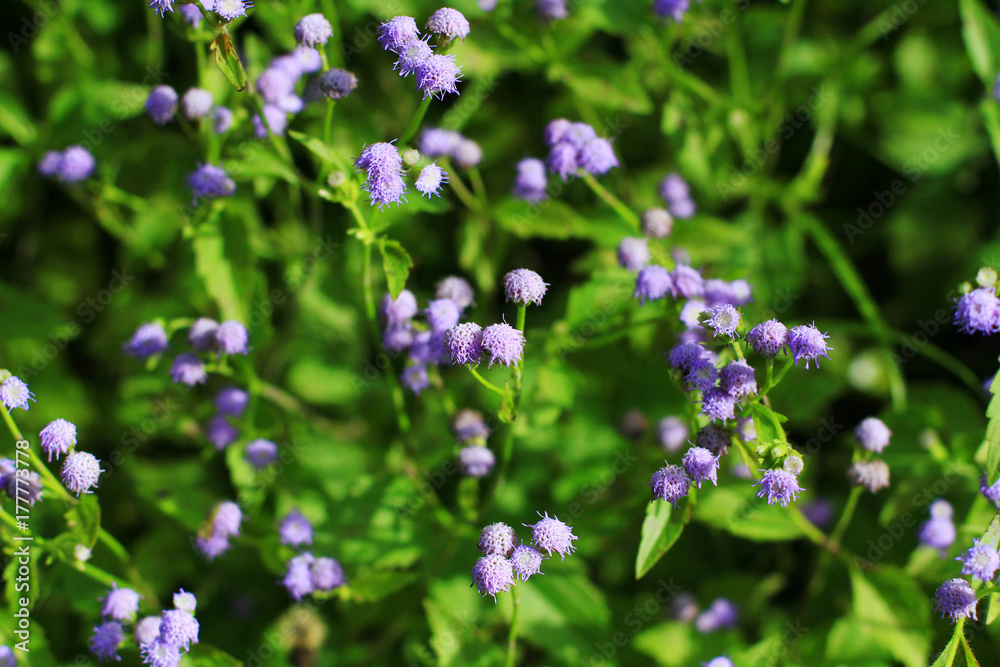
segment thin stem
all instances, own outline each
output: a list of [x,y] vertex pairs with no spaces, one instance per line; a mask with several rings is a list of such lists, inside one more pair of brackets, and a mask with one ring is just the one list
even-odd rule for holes
[[412,119],[408,127],[399,140],[399,146],[405,146],[411,140],[416,133],[431,103],[432,98],[428,96],[423,99]]
[[830,538],[832,546],[839,547],[842,538],[856,510],[861,495],[863,490],[859,485],[852,488],[852,489],[843,513]]
[[581,179],[587,184],[590,189],[615,210],[618,215],[629,224],[636,229],[640,229],[640,221],[639,216],[632,211],[619,199],[612,194],[606,189],[590,174],[584,173]]
[[485,185],[478,168],[474,167],[468,170],[469,175],[476,198],[484,209],[488,208],[488,203]]
[[[775,377],[765,387],[760,393],[762,394],[766,394],[778,384],[783,378],[794,364],[794,359],[790,355],[786,360],[785,364]],[[769,360],[773,364],[773,360]],[[770,366],[768,370],[770,374]]]
[[491,391],[500,395],[501,396],[505,396],[505,391],[484,378],[478,373],[474,367],[470,366],[466,366],[471,374],[485,387]]
[[765,391],[772,386],[773,370],[774,362],[773,357],[768,357],[765,364],[766,370],[764,388],[765,386]]
[[513,609],[508,640],[507,652],[505,666],[508,667],[513,667],[515,663],[517,635],[518,630],[520,606],[519,591],[515,585],[512,594]]
[[446,164],[449,177],[448,183],[458,197],[471,211],[478,212],[482,209],[480,203],[454,170],[453,166],[448,162]]

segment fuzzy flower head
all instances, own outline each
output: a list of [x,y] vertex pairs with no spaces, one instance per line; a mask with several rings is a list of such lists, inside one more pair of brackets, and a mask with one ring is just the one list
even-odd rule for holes
[[319,45],[325,45],[333,35],[332,25],[321,13],[314,13],[305,16],[297,23],[294,29],[295,38],[298,44],[311,47]]
[[464,443],[476,440],[480,440],[485,441],[489,436],[491,431],[483,419],[482,414],[475,410],[467,409],[463,409],[456,414],[452,423],[452,429],[459,443]]
[[173,5],[174,0],[149,0],[148,6],[154,9],[154,12],[158,14],[162,17],[164,17],[167,11],[174,12]]
[[674,282],[670,273],[665,267],[656,264],[643,267],[637,274],[634,296],[638,299],[641,305],[649,301],[661,299],[674,292]]
[[695,269],[689,266],[681,264],[675,267],[671,275],[677,293],[684,298],[700,298],[704,296],[704,280],[701,274]]
[[533,525],[523,524],[532,528],[532,539],[535,547],[541,551],[545,551],[550,558],[553,552],[558,553],[563,561],[566,554],[572,554],[576,547],[571,543],[579,538],[573,534],[571,527],[554,517],[549,517],[547,513],[538,515],[543,518]]
[[536,9],[541,19],[551,21],[563,19],[568,16],[568,12],[567,5],[565,0],[536,0]]
[[399,54],[409,42],[419,39],[419,30],[415,21],[412,17],[402,16],[397,16],[382,24],[378,30],[379,35],[378,40],[383,49]]
[[653,208],[645,211],[641,217],[641,224],[643,233],[650,238],[665,238],[671,234],[673,226],[673,218],[668,211],[662,208]]
[[713,422],[718,421],[723,422],[727,420],[735,419],[735,398],[727,392],[717,387],[712,387],[702,393],[702,407],[701,414],[707,417]]
[[877,453],[881,453],[889,444],[891,432],[885,424],[879,419],[875,417],[870,417],[863,420],[856,428],[854,434],[857,441],[864,449]]
[[791,328],[788,335],[788,345],[796,365],[801,358],[806,360],[805,368],[809,369],[809,361],[815,361],[818,368],[818,358],[821,356],[829,358],[828,352],[831,348],[824,342],[828,335],[819,331],[814,325],[800,325]]
[[159,353],[166,349],[168,345],[168,338],[163,326],[157,323],[146,323],[139,327],[124,347],[126,353],[136,358],[144,359]]
[[62,153],[58,151],[47,151],[44,155],[38,166],[39,173],[46,177],[54,177],[58,174],[62,159]]
[[78,496],[81,494],[92,493],[91,489],[97,486],[100,476],[103,471],[100,467],[100,461],[90,453],[76,450],[66,456],[61,471],[61,480],[68,490]]
[[544,132],[544,139],[546,144],[551,147],[564,140],[567,132],[572,127],[573,123],[567,119],[560,118],[552,120],[548,123]]
[[890,484],[890,471],[888,466],[883,460],[876,459],[869,461],[856,461],[850,466],[847,475],[851,485],[863,487],[874,493],[883,488],[887,488]]
[[427,367],[422,363],[407,366],[400,374],[400,379],[403,385],[410,391],[419,396],[421,392],[430,386],[430,378],[427,372]]
[[429,198],[433,195],[440,196],[440,189],[443,184],[448,182],[448,174],[440,167],[435,164],[431,164],[424,167],[421,171],[416,181],[415,186],[416,190]]
[[76,183],[84,180],[92,174],[96,166],[96,162],[92,154],[85,148],[81,146],[71,146],[62,152],[56,175],[59,180],[66,183]]
[[788,341],[789,332],[786,326],[774,318],[754,326],[747,335],[747,343],[759,354],[766,357],[774,357],[782,351]]
[[430,158],[434,158],[451,155],[463,139],[462,135],[455,131],[432,127],[424,130],[421,136],[420,147],[420,152]]
[[523,333],[505,322],[501,322],[487,327],[482,333],[482,350],[491,356],[489,364],[490,368],[495,363],[510,367],[516,365],[520,362],[525,341]]
[[651,477],[650,484],[653,498],[669,502],[676,507],[678,501],[688,495],[691,480],[687,472],[681,467],[668,464],[655,472]]
[[310,566],[310,576],[315,589],[321,591],[329,591],[344,585],[347,582],[342,565],[335,559],[328,557],[321,557],[314,560]]
[[515,547],[519,544],[519,540],[513,528],[503,522],[497,522],[486,526],[482,529],[478,545],[479,552],[485,555],[496,555],[506,558],[511,555]]
[[956,300],[955,323],[964,333],[973,334],[977,332],[989,335],[1000,331],[1000,299],[996,295],[994,287],[981,287],[971,291]]
[[929,506],[929,512],[931,517],[937,519],[951,519],[953,516],[953,508],[950,503],[943,499],[937,499]]
[[459,323],[461,310],[457,303],[449,299],[434,299],[429,302],[427,307],[424,312],[428,322],[434,332],[441,334],[455,326]]
[[6,379],[0,386],[0,401],[8,410],[8,414],[15,408],[29,409],[29,400],[35,400],[33,392],[31,392],[26,384],[15,375]]
[[683,466],[692,482],[700,488],[703,481],[710,481],[713,485],[717,485],[717,473],[719,466],[719,457],[704,447],[692,446],[685,454],[682,459]]
[[982,544],[979,539],[974,538],[974,544],[966,553],[955,559],[963,563],[962,574],[971,576],[981,581],[990,582],[995,578],[997,571],[1000,567],[1000,555],[995,547],[986,544]]
[[318,76],[310,85],[309,99],[317,99],[326,98],[334,101],[344,99],[354,91],[358,84],[358,78],[352,73],[342,68],[332,68]]
[[797,476],[782,469],[770,469],[765,472],[763,478],[754,483],[753,486],[759,486],[757,493],[758,498],[766,498],[769,505],[777,503],[786,508],[788,503],[797,499],[799,493],[804,490],[799,485]]
[[196,355],[189,353],[183,353],[174,360],[170,372],[173,381],[177,383],[192,386],[206,382],[208,376],[204,362]]
[[200,625],[193,615],[186,611],[178,609],[164,611],[161,617],[160,628],[160,639],[170,645],[178,647],[183,651],[187,651],[191,644],[199,642],[199,635]]
[[214,100],[212,95],[209,91],[199,88],[191,88],[186,92],[181,101],[181,107],[185,117],[191,120],[200,120],[209,116],[214,104]]
[[459,466],[463,475],[472,477],[481,478],[487,476],[492,470],[495,464],[495,456],[489,448],[476,444],[463,448],[459,453]]
[[940,612],[943,618],[947,617],[954,623],[963,618],[970,618],[978,620],[976,611],[977,597],[975,592],[968,582],[960,578],[953,578],[945,581],[937,590],[935,594],[935,600],[936,610]]
[[463,138],[453,152],[452,157],[458,167],[465,169],[470,169],[475,167],[481,162],[483,155],[482,150],[478,143],[470,139]]
[[240,526],[243,519],[243,514],[239,507],[235,502],[229,501],[222,501],[216,507],[212,517],[211,526],[211,530],[213,534],[225,537],[236,537],[240,535]]
[[596,176],[604,175],[613,168],[619,166],[619,161],[615,155],[611,142],[603,138],[594,138],[587,142],[579,151],[577,159],[584,172]]
[[102,615],[110,619],[123,622],[130,622],[134,621],[137,613],[141,596],[134,590],[127,588],[119,588],[115,582],[103,600]]
[[289,546],[296,547],[304,545],[311,545],[313,538],[313,526],[305,516],[295,508],[284,517],[279,528],[279,535],[281,543]]
[[419,309],[416,298],[411,291],[404,289],[399,294],[394,300],[387,291],[380,303],[379,311],[385,323],[389,326],[401,324],[410,320],[418,313]]
[[159,637],[160,616],[149,616],[144,618],[136,624],[135,633],[134,632],[136,643],[142,646],[149,644]]
[[563,181],[567,180],[570,176],[577,174],[580,168],[578,160],[578,149],[570,143],[565,141],[560,141],[553,146],[547,158],[547,164],[550,170],[559,175]]
[[158,636],[151,641],[147,643],[140,644],[141,654],[143,663],[152,667],[177,667],[181,659],[181,652],[179,647],[166,642]]
[[192,190],[196,203],[199,198],[215,198],[231,196],[236,190],[235,182],[229,177],[223,168],[207,163],[201,165],[187,177],[188,185]]
[[249,402],[249,395],[246,391],[233,387],[226,387],[220,391],[215,400],[214,404],[220,413],[240,417],[245,411]]
[[685,14],[688,10],[690,0],[654,0],[653,9],[656,14],[664,18],[669,19],[676,23],[681,23]]
[[521,545],[516,547],[510,557],[510,561],[513,569],[517,577],[523,581],[528,580],[533,574],[541,574],[540,569],[543,558],[542,554],[531,546],[525,545]]
[[197,599],[195,595],[180,588],[179,591],[173,594],[172,599],[175,608],[189,613],[194,614],[197,607]]
[[258,468],[265,467],[277,459],[278,449],[276,443],[265,439],[257,439],[247,444],[245,452],[245,459]]
[[444,343],[453,364],[460,365],[468,364],[473,365],[479,364],[483,353],[483,330],[477,323],[467,322],[457,325],[447,330],[444,335]]
[[743,358],[729,363],[720,372],[720,388],[736,399],[757,394],[757,387],[754,370]]
[[196,319],[189,329],[188,336],[188,341],[193,348],[201,352],[206,352],[214,349],[215,345],[215,333],[218,327],[218,323],[214,320],[206,317]]
[[699,431],[696,437],[696,444],[709,450],[718,455],[725,455],[728,451],[732,438],[732,434],[725,428],[721,425],[713,424],[708,424]]
[[455,56],[451,55],[434,54],[428,57],[417,66],[416,75],[417,89],[423,93],[424,100],[429,97],[443,99],[445,94],[458,94],[457,84],[462,75],[461,69],[455,62]]
[[203,17],[201,10],[198,6],[192,3],[193,4],[184,4],[180,6],[179,11],[181,15],[188,24],[195,28],[199,27],[202,21]]
[[310,553],[305,552],[288,560],[286,567],[286,574],[281,583],[293,598],[297,601],[312,593],[315,589],[311,574],[310,568],[315,559]]
[[718,371],[714,363],[707,357],[701,357],[691,364],[685,377],[685,382],[689,388],[698,390],[706,393],[714,389],[718,378]]
[[221,323],[216,331],[215,335],[217,348],[222,354],[229,355],[239,354],[244,355],[248,355],[248,333],[246,327],[240,322],[233,320],[228,320]]
[[91,652],[101,661],[120,661],[122,657],[118,656],[118,648],[125,638],[125,634],[122,624],[112,620],[95,627],[89,645]]
[[496,599],[496,593],[507,591],[515,584],[511,562],[502,556],[496,555],[489,555],[478,559],[471,573],[473,583],[481,595],[491,595]]
[[214,11],[221,17],[227,21],[231,21],[240,16],[246,16],[248,10],[254,5],[250,0],[215,0]]
[[689,433],[687,426],[684,420],[674,416],[669,416],[660,420],[657,425],[657,438],[662,447],[669,453],[677,452],[687,440]]
[[694,364],[702,360],[705,356],[706,351],[704,347],[694,342],[684,342],[673,349],[669,354],[669,363],[675,368],[686,371],[690,370]]
[[650,255],[647,238],[637,237],[625,237],[620,243],[617,250],[617,258],[620,266],[630,271],[638,271],[649,263],[650,259]]
[[725,304],[710,311],[711,315],[706,324],[715,331],[714,336],[721,334],[731,338],[738,337],[737,330],[741,322],[741,317],[736,308],[729,304]]
[[474,304],[475,294],[470,284],[463,278],[459,276],[447,276],[440,281],[437,285],[435,293],[435,298],[440,299],[449,299],[458,304],[460,308],[464,309]]
[[517,173],[512,193],[514,197],[531,202],[540,202],[547,198],[547,180],[544,161],[534,158],[524,158],[516,165]]
[[145,110],[155,123],[163,126],[173,118],[177,110],[179,98],[177,93],[172,87],[165,85],[161,85],[152,89],[149,94],[145,103]]
[[432,14],[425,27],[428,32],[437,35],[444,41],[450,41],[454,39],[465,39],[470,32],[470,24],[463,14],[457,10],[445,7],[438,10]]
[[221,450],[238,439],[239,435],[238,429],[232,425],[224,414],[217,414],[210,421],[207,428],[207,439],[214,445],[217,450]]
[[980,491],[985,497],[996,505],[999,510],[1000,508],[1000,479],[992,485],[988,485],[988,478],[986,472],[980,477],[981,484]]
[[398,69],[401,77],[407,77],[416,73],[421,64],[433,54],[433,47],[429,45],[426,39],[416,39],[407,43],[399,54],[399,58],[394,65],[394,69]]
[[506,274],[503,281],[506,300],[511,301],[520,306],[525,306],[533,304],[540,305],[548,287],[539,274],[528,269],[516,269]]
[[923,524],[919,536],[920,542],[926,546],[941,551],[948,549],[955,542],[956,536],[956,529],[952,520],[950,517],[936,517],[932,515],[931,519]]

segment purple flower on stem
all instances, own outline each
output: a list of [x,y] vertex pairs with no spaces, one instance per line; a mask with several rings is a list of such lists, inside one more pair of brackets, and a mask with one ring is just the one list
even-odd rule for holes
[[706,324],[715,331],[713,337],[721,334],[731,338],[738,337],[737,330],[741,322],[741,317],[737,309],[728,303],[710,311],[711,315]]
[[215,337],[217,347],[221,354],[230,355],[238,354],[247,355],[249,350],[248,345],[248,333],[246,327],[240,322],[233,320],[228,320],[221,323],[216,331]]
[[937,590],[935,594],[935,600],[936,610],[940,612],[943,618],[947,617],[954,623],[963,618],[977,619],[977,595],[968,582],[960,578],[953,578],[945,581]]
[[661,299],[674,292],[674,282],[669,271],[660,265],[647,265],[638,271],[634,295],[642,305],[649,301]]
[[378,40],[384,50],[400,53],[409,42],[419,39],[419,30],[415,21],[412,17],[402,16],[397,16],[382,24],[378,29],[379,35]]
[[510,367],[518,364],[521,358],[525,341],[523,333],[505,322],[501,322],[487,327],[482,333],[482,350],[490,354],[491,358],[489,364],[490,368],[495,362]]
[[245,16],[250,8],[254,5],[250,0],[215,0],[215,12],[228,22],[240,16]]
[[448,182],[448,174],[440,167],[435,164],[431,164],[424,167],[416,181],[415,186],[416,190],[429,198],[433,195],[440,196],[440,189],[443,184]]
[[692,446],[685,454],[682,459],[682,463],[691,481],[700,488],[702,481],[710,481],[717,486],[717,473],[719,466],[719,457],[704,447]]
[[103,471],[100,467],[100,461],[90,453],[76,450],[66,456],[61,471],[61,479],[67,490],[78,496],[82,494],[92,493],[91,489],[97,486],[100,476]]
[[305,596],[311,594],[315,589],[310,568],[315,559],[309,552],[305,552],[288,560],[286,567],[286,574],[282,583],[292,598],[299,602]]
[[336,101],[346,98],[358,86],[358,79],[352,72],[339,68],[332,68],[318,76],[309,86],[308,99],[313,100],[324,98]]
[[677,417],[669,416],[660,420],[657,426],[657,438],[662,447],[669,453],[673,453],[679,450],[680,448],[687,440],[689,432],[685,421]]
[[756,482],[751,486],[758,486],[757,498],[766,498],[769,505],[777,503],[786,508],[788,503],[797,499],[798,495],[804,490],[800,486],[796,475],[782,469],[771,469],[766,471],[762,479]]
[[171,646],[175,646],[186,652],[192,643],[198,643],[200,626],[194,615],[186,611],[177,609],[162,612],[160,626],[160,639]]
[[974,538],[973,546],[961,556],[954,559],[963,563],[962,574],[971,576],[981,581],[990,582],[995,578],[997,570],[1000,569],[1000,555],[995,547],[988,544],[983,544],[978,538]]
[[120,661],[122,657],[118,656],[118,648],[125,638],[125,634],[122,624],[112,620],[95,627],[89,645],[91,652],[101,661]]
[[461,69],[455,62],[455,55],[449,55],[435,54],[428,57],[417,66],[416,73],[416,82],[418,90],[422,91],[424,99],[431,97],[443,98],[446,93],[458,94],[457,84],[462,75]]
[[213,319],[203,317],[198,319],[190,326],[188,334],[188,340],[192,347],[201,352],[206,352],[214,349],[216,343],[215,334],[219,324]]
[[305,516],[296,509],[292,509],[284,518],[279,528],[280,543],[295,547],[312,544],[313,534],[313,526]]
[[682,264],[675,267],[671,275],[677,293],[684,298],[702,298],[704,295],[704,280],[700,273],[694,268]]
[[701,414],[707,417],[713,422],[718,421],[723,422],[727,420],[735,418],[734,410],[735,404],[735,400],[733,396],[716,386],[702,392],[702,407]]
[[460,308],[464,309],[474,304],[474,300],[475,294],[470,284],[465,279],[458,276],[447,276],[438,283],[435,293],[435,298],[440,299],[449,299],[458,304]]
[[264,439],[257,439],[247,444],[245,452],[245,459],[258,468],[265,467],[276,460],[278,452],[278,447],[274,442]]
[[670,235],[673,227],[673,218],[668,211],[662,208],[653,208],[645,211],[641,217],[641,224],[643,233],[648,237],[653,238],[664,238]]
[[669,502],[676,507],[678,501],[688,495],[691,480],[687,472],[679,466],[669,464],[653,473],[650,483],[653,498]]
[[103,600],[102,615],[110,619],[122,622],[130,622],[134,621],[137,613],[141,596],[134,590],[127,588],[119,588],[115,582]]
[[206,382],[208,376],[204,362],[196,355],[188,353],[183,353],[176,358],[173,363],[171,369],[170,374],[174,382],[190,386],[194,386]]
[[481,478],[489,475],[495,464],[495,456],[489,448],[478,444],[473,444],[462,449],[459,453],[459,466],[463,475],[472,477]]
[[333,35],[333,28],[329,21],[320,13],[314,13],[305,16],[297,23],[294,29],[294,35],[297,42],[301,45],[312,47],[319,45],[325,45]]
[[447,41],[455,39],[465,39],[470,31],[470,24],[463,14],[457,10],[445,7],[438,10],[432,14],[425,27],[427,31],[440,37]]
[[757,387],[754,370],[744,359],[738,359],[727,364],[720,373],[720,388],[736,399],[757,394]]
[[35,401],[33,392],[31,392],[26,384],[15,375],[6,379],[0,386],[0,401],[8,410],[8,415],[15,408],[21,408],[27,411],[29,408],[29,400]]
[[421,64],[427,60],[433,53],[433,47],[429,45],[425,39],[414,39],[406,44],[399,54],[399,58],[394,65],[394,69],[398,69],[401,77],[407,77],[416,73]]
[[506,301],[511,301],[520,306],[534,305],[541,305],[542,300],[547,291],[548,284],[544,282],[539,274],[529,269],[516,269],[506,274],[503,281]]
[[458,132],[437,128],[426,128],[421,135],[420,152],[430,158],[436,158],[451,155],[455,150],[463,138]]
[[496,601],[496,594],[510,589],[514,584],[513,569],[510,561],[500,555],[489,555],[478,559],[471,573],[472,580],[481,595],[491,595]]
[[246,391],[233,387],[226,387],[220,391],[215,400],[215,405],[220,413],[240,417],[245,411],[249,402],[249,395]]
[[207,163],[201,165],[187,177],[187,182],[193,193],[195,202],[201,198],[216,198],[230,196],[236,191],[236,184],[227,174],[223,168]]
[[479,365],[483,351],[483,330],[479,325],[471,322],[467,322],[456,325],[444,333],[444,343],[453,364],[460,365],[468,364],[473,365]]
[[229,422],[225,414],[217,414],[210,421],[207,428],[207,438],[214,445],[217,450],[221,450],[238,439],[239,435],[238,429]]
[[711,359],[705,357],[701,357],[690,365],[685,380],[689,388],[696,389],[704,393],[713,389],[718,378],[718,371]]
[[157,323],[147,323],[140,326],[133,335],[129,342],[124,345],[126,353],[136,358],[144,359],[159,353],[166,349],[168,345],[168,338],[163,326]]
[[955,323],[965,333],[972,334],[977,332],[989,335],[1000,332],[1000,299],[996,295],[994,287],[981,287],[971,291],[956,300]]
[[788,340],[788,328],[774,318],[754,326],[747,335],[746,341],[759,354],[766,357],[773,357],[782,351]]
[[143,663],[153,667],[177,667],[181,659],[181,653],[179,647],[169,644],[157,636],[151,642],[140,644]]
[[518,538],[513,528],[501,521],[487,525],[482,529],[478,545],[479,552],[485,555],[498,555],[504,558],[509,557],[519,542]]
[[689,0],[654,0],[653,8],[655,13],[662,17],[672,20],[676,23],[681,23],[684,15],[688,10],[689,6]]
[[706,350],[700,344],[692,342],[685,342],[674,348],[669,354],[669,362],[675,368],[686,371],[690,370],[694,365],[705,357]]
[[543,515],[539,511],[538,515],[543,518],[533,525],[523,524],[532,528],[532,540],[537,550],[545,551],[550,558],[553,552],[558,553],[563,561],[566,555],[571,554],[575,551],[576,547],[571,543],[579,538],[573,534],[571,527],[554,517],[549,517],[547,512]]
[[981,484],[980,491],[987,499],[994,503],[1000,509],[1000,479],[992,485],[988,485],[988,478],[987,473],[983,473],[980,479]]
[[877,453],[881,453],[889,444],[891,433],[886,424],[876,417],[870,417],[865,419],[856,427],[854,435],[859,444],[865,449]]
[[815,361],[818,368],[818,357],[823,356],[829,358],[827,353],[831,348],[826,344],[824,339],[828,338],[828,334],[822,333],[813,325],[800,325],[791,328],[788,335],[788,346],[793,356],[793,360],[796,365],[801,358],[806,360],[805,368],[809,369],[809,361]]
[[483,155],[482,149],[477,142],[464,138],[459,143],[452,153],[452,157],[458,167],[465,169],[470,169],[475,167],[481,162]]
[[871,461],[857,461],[852,464],[847,473],[848,478],[852,485],[867,488],[871,493],[875,493],[882,488],[887,488],[890,484],[890,471],[888,466],[883,460],[875,459]]
[[541,574],[540,568],[543,558],[542,554],[532,547],[525,545],[521,545],[516,547],[510,557],[510,561],[513,569],[516,576],[523,581],[528,580],[533,574]]
[[430,386],[430,379],[427,371],[427,367],[423,364],[419,363],[417,364],[408,366],[401,372],[400,379],[404,386],[414,394],[419,396],[422,391]]
[[200,88],[191,88],[186,92],[181,101],[181,107],[184,114],[189,120],[200,120],[209,116],[212,110],[214,103],[213,95],[208,91]]
[[547,181],[544,162],[535,158],[526,158],[517,163],[517,174],[512,194],[517,198],[532,202],[540,202],[547,198],[546,190],[547,186]]
[[625,237],[620,243],[617,250],[617,258],[620,266],[630,271],[638,271],[648,264],[650,260],[650,255],[647,238],[638,237]]

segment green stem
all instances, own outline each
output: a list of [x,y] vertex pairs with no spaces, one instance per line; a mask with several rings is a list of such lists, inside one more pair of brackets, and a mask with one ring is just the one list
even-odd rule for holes
[[507,651],[505,667],[513,667],[515,663],[517,638],[519,619],[520,605],[518,588],[514,586],[512,594],[513,609],[508,640]]
[[[42,478],[44,488],[57,494],[70,504],[76,503],[76,499],[68,492],[62,484],[47,467],[34,450],[29,446],[26,450],[33,468],[35,468]],[[27,441],[24,437],[8,412],[0,408],[4,420],[15,441]]]
[[471,374],[485,387],[491,391],[501,396],[505,396],[505,391],[484,378],[477,372],[475,368],[470,365],[466,366]]
[[853,517],[863,490],[859,485],[852,488],[852,489],[843,513],[830,538],[832,546],[839,547],[842,538]]
[[416,133],[431,103],[432,97],[425,97],[422,101],[406,130],[399,140],[399,147],[406,146]]
[[483,209],[488,209],[488,203],[485,185],[478,168],[474,167],[468,170],[469,175],[476,198]]
[[768,389],[772,386],[773,370],[774,362],[773,357],[768,357],[765,363],[766,371],[764,386],[766,391]]
[[458,175],[454,169],[450,162],[445,162],[449,176],[448,184],[463,203],[470,210],[478,213],[481,209],[480,203]]
[[639,216],[629,209],[623,202],[608,191],[590,174],[584,173],[581,179],[587,184],[590,189],[615,210],[618,215],[629,224],[636,229],[640,229],[640,221]]
[[[775,377],[765,385],[765,388],[759,393],[763,395],[766,394],[778,384],[783,378],[794,364],[793,356],[787,356],[785,364]],[[773,358],[768,361],[773,365]],[[768,370],[770,375],[771,366],[769,366]]]

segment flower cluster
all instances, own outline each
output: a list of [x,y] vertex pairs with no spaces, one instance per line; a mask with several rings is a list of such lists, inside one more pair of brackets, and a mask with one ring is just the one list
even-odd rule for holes
[[[228,22],[240,17],[247,15],[247,11],[253,7],[253,2],[249,0],[201,0],[201,4],[205,7],[205,11],[214,11],[223,21]],[[175,0],[148,0],[149,7],[163,18],[168,11],[173,13]],[[195,16],[200,23],[201,13],[196,6],[192,11],[190,4],[181,4],[181,12],[185,19],[194,24]]]
[[[229,320],[219,323],[209,318],[198,318],[189,328],[188,341],[194,351],[179,354],[172,363],[170,374],[174,382],[190,386],[206,383],[208,374],[205,362],[199,354],[216,354],[220,357],[227,355],[245,355],[249,354],[248,331],[243,324],[234,320]],[[142,324],[123,346],[125,353],[138,359],[145,359],[165,351],[169,346],[169,336],[160,322]]]
[[980,333],[986,335],[990,335],[1000,332],[1000,298],[996,295],[997,283],[997,274],[995,270],[985,267],[977,275],[977,287],[973,288],[967,282],[961,286],[962,296],[956,299],[954,324],[962,331],[968,334]]
[[[978,597],[974,588],[963,578],[952,578],[945,581],[937,590],[935,594],[936,609],[945,617],[950,619],[953,623],[963,618],[977,619],[976,605]],[[970,577],[975,581],[992,584],[1000,567],[1000,556],[995,539],[974,539],[971,547],[956,559],[962,564],[961,574]],[[955,540],[956,534],[952,519],[952,507],[945,501],[939,499],[930,506],[931,518],[924,526],[920,536],[923,544],[939,549],[942,556]]]
[[566,555],[572,554],[576,548],[573,542],[578,539],[572,532],[572,528],[557,518],[539,513],[540,520],[534,524],[522,524],[532,529],[531,545],[522,543],[513,528],[501,522],[484,526],[479,539],[479,552],[484,555],[477,560],[471,573],[472,581],[482,596],[491,595],[496,601],[496,594],[508,590],[517,583],[516,578],[526,582],[534,574],[543,574],[540,570],[543,561],[557,552],[563,561]]
[[[549,154],[545,162],[549,170],[565,181],[570,177],[580,175],[581,172],[595,176],[603,175],[619,164],[610,140],[598,136],[593,127],[586,123],[559,118],[548,123],[544,135],[545,142],[549,147]],[[514,187],[514,196],[531,201],[537,201],[544,198],[546,184],[543,174],[539,174],[535,163],[528,163],[523,171],[519,164],[517,181]]]
[[[310,551],[301,551],[286,562],[286,574],[281,583],[292,598],[299,602],[305,596],[319,592],[328,592],[347,584],[347,580],[342,565],[336,559],[329,557],[315,557]],[[305,516],[295,508],[285,516],[278,529],[280,543],[296,549],[311,545],[313,540],[313,526]]]
[[739,617],[739,611],[735,604],[726,598],[721,597],[713,600],[707,609],[698,614],[694,621],[695,629],[704,634],[735,627]]
[[134,633],[136,642],[139,646],[143,664],[153,667],[176,667],[180,664],[182,656],[190,650],[191,645],[199,643],[200,624],[195,617],[197,598],[192,594],[181,589],[173,595],[173,608],[158,615],[145,617],[137,623]]
[[224,387],[218,394],[214,402],[217,411],[208,424],[206,430],[208,440],[220,451],[237,440],[239,436],[239,431],[229,418],[240,419],[245,412],[249,402],[249,394],[245,391],[235,387]]
[[92,154],[84,147],[77,145],[73,145],[62,151],[49,151],[45,153],[38,166],[39,173],[46,177],[55,178],[65,183],[76,183],[84,180],[91,176],[96,166],[96,161]]
[[422,154],[431,159],[446,157],[451,159],[459,168],[468,169],[476,167],[482,160],[483,153],[479,144],[455,131],[439,128],[429,127],[422,132],[419,147]]
[[[872,493],[876,493],[879,489],[888,487],[890,483],[890,473],[888,465],[881,459],[872,457],[868,454],[868,458],[854,461],[848,471],[847,475],[852,485],[866,488]],[[879,455],[889,444],[891,433],[887,426],[882,421],[875,417],[870,417],[863,420],[855,429],[855,439],[862,449]]]
[[487,446],[486,441],[491,431],[485,422],[481,413],[470,409],[465,409],[458,412],[452,420],[452,429],[459,444],[463,446],[458,455],[459,467],[463,475],[473,477],[485,477],[491,472],[495,464],[495,457],[493,453]]
[[[422,37],[414,18],[405,16],[397,16],[379,26],[379,42],[385,50],[393,52],[398,58],[394,66],[404,78],[415,74],[417,89],[423,93],[424,98],[433,97],[443,98],[446,93],[458,94],[457,83],[463,75],[454,55],[436,54],[428,41],[429,37]],[[437,36],[439,45],[445,45],[457,38],[464,40],[469,33],[469,24],[461,13],[454,9],[444,8],[434,13],[425,27],[432,34]]]
[[240,508],[234,501],[222,501],[216,505],[209,519],[202,524],[195,542],[197,548],[205,558],[211,561],[228,551],[231,545],[229,539],[240,536],[240,528],[243,518],[243,514]]
[[660,182],[660,195],[667,204],[670,213],[674,218],[687,219],[695,215],[696,207],[690,196],[690,190],[688,184],[680,174],[673,173],[668,175]]
[[957,535],[956,528],[953,522],[953,509],[950,503],[942,499],[937,499],[929,506],[930,518],[921,528],[919,535],[920,542],[927,547],[938,550],[942,558],[946,551],[955,541]]
[[101,614],[103,618],[102,623],[94,627],[90,641],[90,650],[100,661],[120,661],[121,657],[118,654],[119,647],[125,639],[125,626],[135,622],[141,597],[136,591],[128,588],[120,588],[114,583],[111,588],[103,599]]

